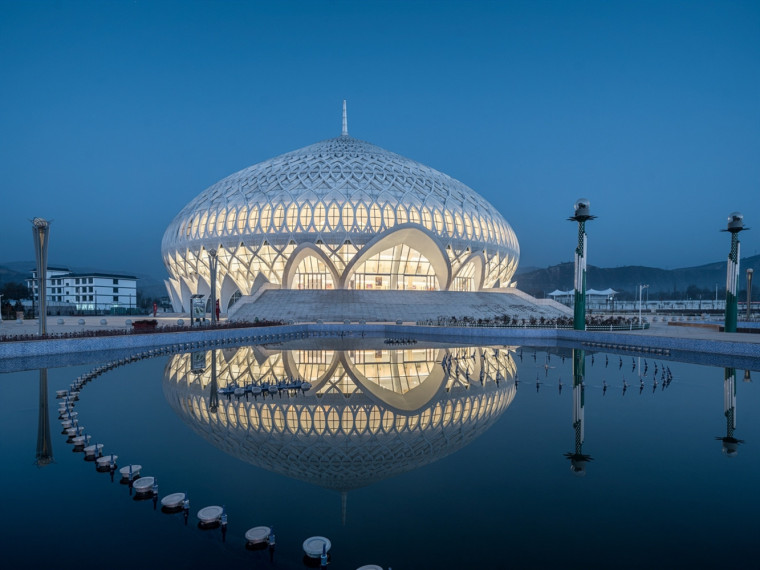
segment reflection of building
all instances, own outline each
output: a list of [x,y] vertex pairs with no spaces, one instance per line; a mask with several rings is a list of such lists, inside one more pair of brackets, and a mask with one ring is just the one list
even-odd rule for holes
[[[54,315],[58,310],[68,311],[113,310],[135,308],[137,301],[137,278],[133,276],[92,272],[84,273],[71,272],[68,268],[47,267],[46,292],[48,312]],[[37,270],[32,270],[32,279],[27,279],[27,285],[34,300],[39,301],[37,289]]]
[[167,285],[175,310],[189,311],[190,294],[200,293],[210,297],[209,250],[216,249],[219,266],[217,292],[223,312],[242,295],[251,295],[263,282],[286,289],[428,290],[472,291],[510,286],[519,258],[519,246],[513,230],[493,206],[464,184],[434,169],[349,136],[345,119],[341,135],[260,163],[226,177],[200,194],[181,210],[164,233],[162,255],[169,274]]
[[[459,450],[492,425],[511,402],[515,394],[514,379],[515,365],[507,348],[416,348],[404,349],[269,351],[258,346],[216,351],[216,376],[209,367],[202,375],[191,374],[191,355],[175,355],[167,366],[164,382],[165,395],[174,409],[195,431],[231,455],[269,470],[332,489],[349,490],[422,466]],[[281,382],[297,377],[314,385],[306,395],[242,397],[218,397],[216,413],[209,409],[210,387]],[[446,354],[457,358],[449,368],[441,365]]]

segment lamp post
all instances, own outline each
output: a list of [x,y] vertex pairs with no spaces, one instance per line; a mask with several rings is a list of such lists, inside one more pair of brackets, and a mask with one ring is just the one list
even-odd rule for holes
[[746,271],[747,279],[747,321],[749,321],[751,317],[751,291],[752,283],[753,269],[749,267]]
[[209,257],[211,296],[211,322],[213,326],[217,323],[216,312],[216,277],[218,260],[217,255],[217,250],[212,248],[208,251]]
[[575,251],[574,294],[575,298],[573,326],[574,330],[585,330],[585,304],[586,282],[586,270],[587,264],[586,260],[587,246],[587,242],[585,230],[585,222],[596,218],[590,214],[590,201],[584,198],[579,198],[574,205],[574,215],[567,220],[574,221],[578,222],[578,244]]
[[726,230],[721,230],[731,233],[731,249],[728,257],[727,268],[726,297],[725,319],[724,332],[736,332],[738,304],[737,293],[739,274],[740,250],[740,245],[738,235],[741,231],[748,229],[744,227],[743,216],[740,212],[733,212],[728,217],[728,224]]
[[39,333],[41,336],[46,334],[46,322],[47,302],[46,298],[47,260],[50,222],[42,218],[38,217],[32,220],[35,251],[37,266],[38,294],[39,298]]
[[642,326],[642,297],[643,289],[648,289],[649,285],[647,284],[640,284],[639,287],[639,326]]

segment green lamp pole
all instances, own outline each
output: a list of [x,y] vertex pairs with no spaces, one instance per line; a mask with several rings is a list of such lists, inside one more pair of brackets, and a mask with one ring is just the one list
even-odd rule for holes
[[721,230],[731,233],[731,249],[728,257],[727,270],[726,295],[725,321],[724,332],[736,332],[737,324],[738,302],[737,294],[739,275],[740,249],[740,244],[738,234],[742,231],[749,229],[744,227],[743,216],[740,212],[733,212],[728,217],[728,225],[726,230]]
[[567,219],[578,222],[578,243],[575,253],[574,294],[574,313],[573,326],[574,330],[585,330],[586,327],[585,322],[586,270],[587,264],[586,260],[587,246],[587,239],[585,231],[585,222],[596,218],[590,214],[590,201],[584,198],[577,200],[574,206],[574,216]]

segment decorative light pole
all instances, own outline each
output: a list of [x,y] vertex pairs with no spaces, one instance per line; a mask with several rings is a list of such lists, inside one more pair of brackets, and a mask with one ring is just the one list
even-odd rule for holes
[[217,254],[217,250],[212,248],[208,251],[209,257],[211,296],[211,322],[213,326],[217,323],[216,312],[216,281],[218,261]]
[[42,218],[38,217],[32,220],[36,259],[37,263],[38,296],[39,302],[39,335],[46,335],[46,319],[47,307],[46,298],[47,260],[50,222]]
[[740,245],[738,235],[741,231],[749,229],[744,227],[743,216],[740,212],[733,212],[728,217],[728,223],[726,231],[731,233],[731,249],[728,257],[727,270],[726,295],[725,322],[724,328],[725,332],[736,332],[738,304],[737,293],[739,274],[740,250]]
[[751,291],[752,283],[753,269],[749,267],[746,271],[747,279],[747,321],[749,321],[751,317]]
[[578,243],[575,253],[574,292],[575,297],[573,326],[574,330],[585,330],[586,266],[587,241],[585,230],[585,222],[596,218],[590,214],[590,201],[584,198],[577,200],[574,206],[574,216],[567,219],[578,222]]

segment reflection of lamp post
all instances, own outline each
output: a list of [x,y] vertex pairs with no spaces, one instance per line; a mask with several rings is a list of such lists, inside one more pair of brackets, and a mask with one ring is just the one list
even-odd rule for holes
[[36,457],[35,464],[39,467],[52,463],[53,459],[53,452],[50,431],[50,427],[48,405],[47,382],[47,369],[43,368],[39,370],[39,399],[38,422]]
[[751,291],[752,283],[753,269],[749,267],[746,271],[747,279],[747,321],[749,321],[751,317]]
[[39,309],[39,335],[46,335],[46,317],[47,309],[46,296],[47,260],[50,222],[42,218],[37,217],[32,220],[35,249],[35,253],[37,264],[37,270]]
[[639,326],[642,326],[642,295],[643,289],[648,289],[649,285],[647,284],[640,284],[639,287]]
[[574,452],[569,452],[564,454],[571,462],[571,471],[578,476],[585,476],[585,464],[592,460],[592,456],[582,453],[582,447],[584,440],[584,421],[585,415],[584,410],[585,398],[583,381],[585,373],[585,350],[573,349],[573,427],[575,431],[575,441]]
[[218,394],[218,386],[216,364],[216,355],[215,350],[211,349],[211,379],[209,397],[209,411],[212,413],[216,413],[218,408],[219,399]]
[[216,279],[218,259],[217,256],[217,250],[212,248],[208,251],[209,257],[210,276],[211,294],[210,298],[211,304],[211,322],[213,326],[217,323],[216,312]]
[[585,197],[577,200],[574,206],[574,215],[567,220],[578,222],[578,244],[575,251],[575,261],[574,292],[575,298],[573,326],[574,330],[585,330],[585,304],[586,282],[586,263],[587,243],[585,229],[585,222],[596,218],[590,214],[590,203]]
[[738,212],[734,212],[729,215],[727,229],[721,231],[726,231],[731,233],[731,249],[728,257],[727,270],[726,295],[725,322],[724,328],[725,332],[736,332],[737,316],[737,292],[739,275],[740,245],[738,237],[739,232],[748,229],[744,227],[742,214]]
[[725,455],[729,457],[737,456],[738,451],[738,447],[743,441],[735,438],[734,433],[736,426],[736,370],[732,368],[725,368],[724,383],[724,415],[726,418],[726,436],[723,437],[719,436],[715,439],[722,441],[722,450]]

